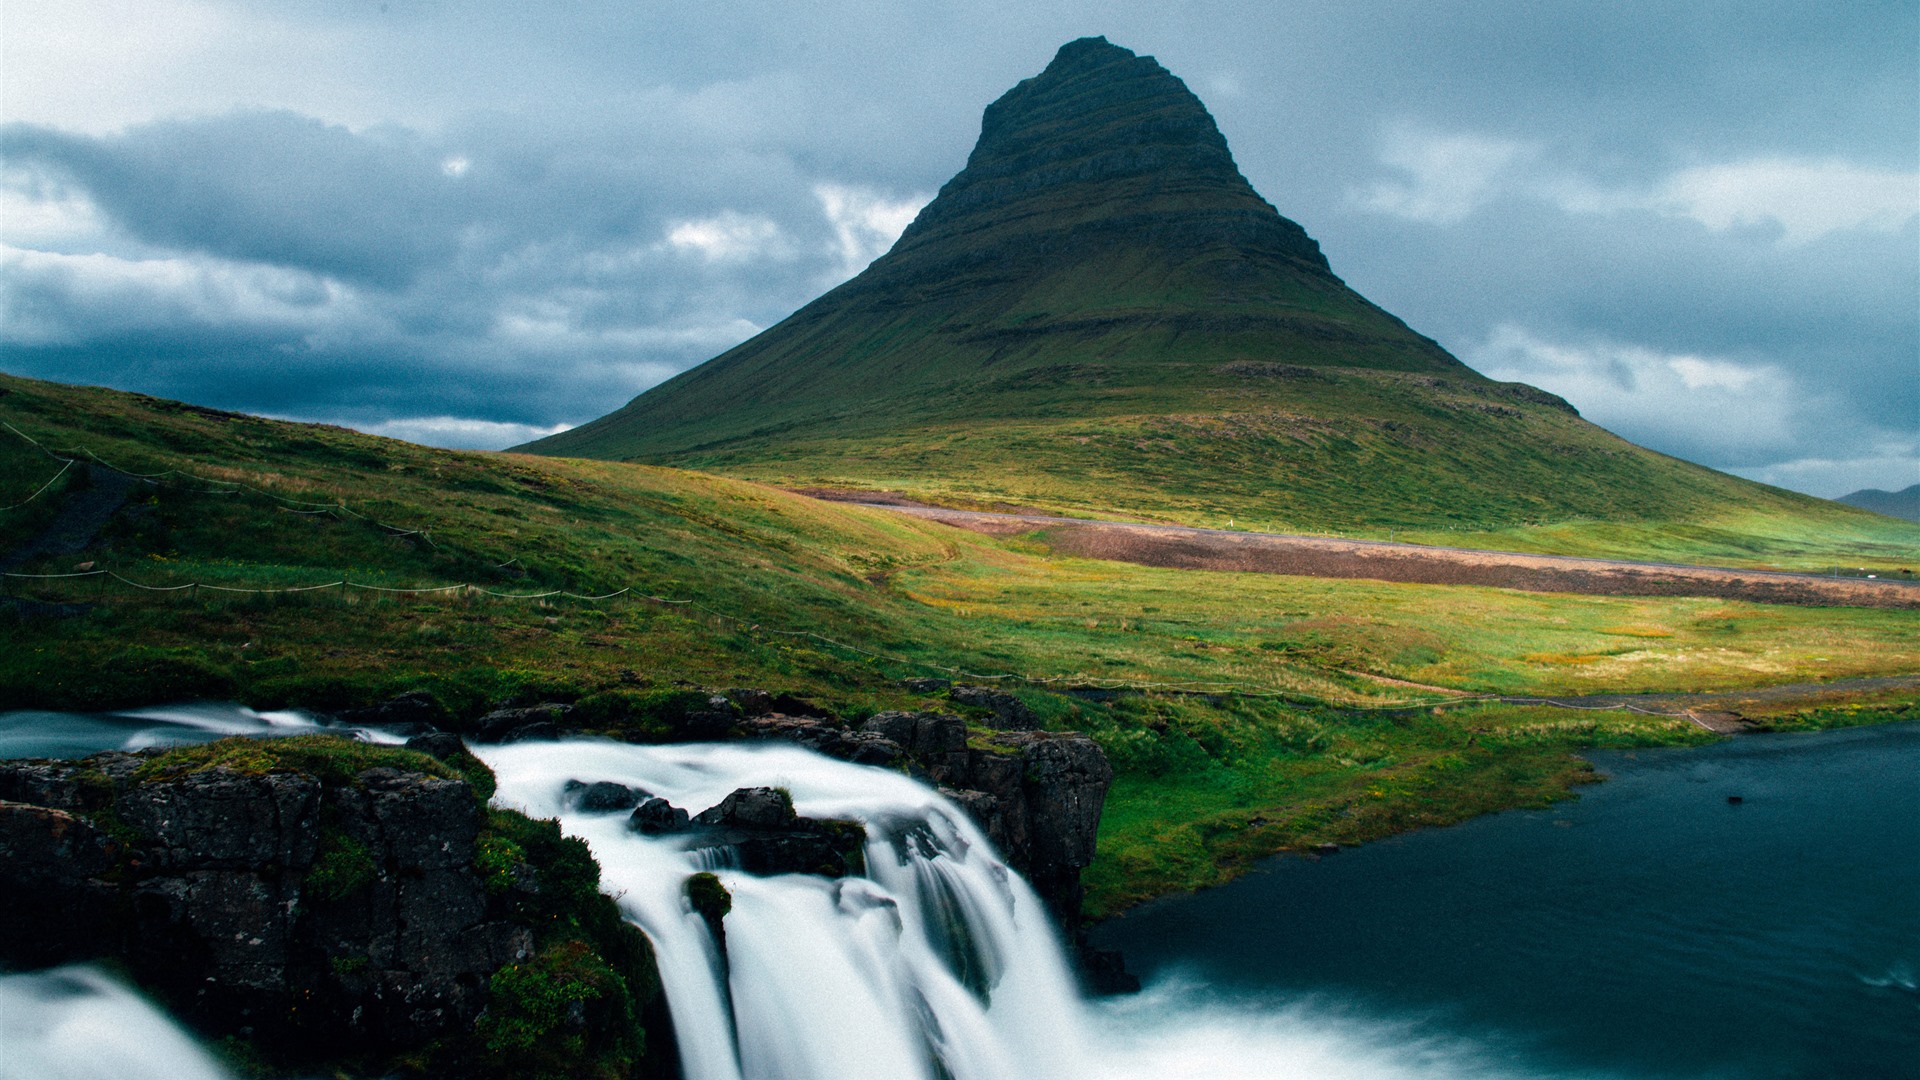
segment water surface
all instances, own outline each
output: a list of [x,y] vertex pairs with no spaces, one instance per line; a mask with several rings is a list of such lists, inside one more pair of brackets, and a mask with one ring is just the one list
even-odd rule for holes
[[1151,905],[1097,929],[1100,944],[1121,948],[1151,983],[1204,987],[1223,1009],[1309,1010],[1401,1026],[1402,1039],[1471,1044],[1484,1068],[1533,1074],[1740,1078],[1920,1077],[1920,725],[1904,724],[1811,734],[1751,736],[1704,748],[1593,755],[1608,780],[1549,810],[1508,813],[1385,841],[1319,860],[1279,859],[1227,887]]
[[[1496,1079],[1920,1077],[1920,724],[1804,735],[1755,736],[1701,749],[1594,755],[1610,780],[1553,809],[1505,814],[1381,842],[1321,860],[1278,859],[1226,888],[1154,904],[1097,929],[1100,943],[1123,948],[1150,985],[1144,994],[1078,1006],[1052,991],[1014,1010],[1070,1033],[1085,1024],[1089,1080],[1492,1080]],[[87,968],[0,977],[0,1077],[208,1077],[219,1069],[181,1040],[151,1006]],[[570,745],[492,748],[508,794],[552,755],[568,755],[564,771],[643,780],[698,807],[765,771],[810,799],[813,774],[872,773],[872,798],[937,799],[892,791],[908,781],[781,748],[767,768],[734,775],[714,761],[738,749]],[[53,755],[327,729],[316,717],[204,704],[106,714],[0,713],[0,756]],[[746,901],[827,887],[806,878],[734,883]],[[1009,947],[1008,960],[1055,970],[1062,961],[1049,941]],[[767,1017],[819,1015],[817,985],[788,1002],[756,1005]],[[865,790],[856,783],[826,809],[855,816]],[[836,940],[831,918],[799,935],[809,947]],[[955,1056],[996,1042],[982,1029],[952,1043]],[[836,1066],[791,1070],[795,1076],[845,1076]],[[611,838],[593,838],[603,860],[613,853]],[[768,955],[782,967],[785,946],[773,939]],[[387,742],[394,734],[332,728]],[[628,902],[648,891],[636,878]],[[113,1028],[133,1040],[94,1036]]]

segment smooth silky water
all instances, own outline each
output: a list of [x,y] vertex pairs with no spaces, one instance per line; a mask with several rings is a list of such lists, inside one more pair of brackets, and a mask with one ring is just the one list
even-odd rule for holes
[[[1226,888],[1151,905],[1096,932],[1148,977],[1144,994],[1086,1004],[1074,993],[1060,946],[1035,897],[953,805],[911,779],[778,746],[636,746],[586,739],[478,748],[500,779],[498,802],[560,821],[594,848],[608,890],[655,942],[688,1080],[934,1079],[940,1069],[957,1080],[1248,1080],[1252,1078],[1687,1077],[1912,1076],[1920,1059],[1920,805],[1920,725],[1753,738],[1702,749],[1596,757],[1613,779],[1550,811],[1507,814],[1385,842],[1322,860],[1279,859]],[[90,968],[0,976],[0,1077],[220,1077],[218,1067],[148,1003]],[[696,813],[744,786],[785,786],[801,814],[866,822],[868,876],[835,882],[804,876],[750,877],[677,837],[643,838],[625,829],[625,814],[580,814],[564,795],[571,780],[624,782]],[[391,743],[397,736],[226,706],[187,706],[108,715],[0,714],[0,755],[64,756],[218,738],[334,730]],[[724,967],[710,933],[683,897],[684,878],[714,868],[733,895]],[[116,1041],[87,1035],[106,1027],[138,1034]]]
[[1391,1022],[1402,1042],[1468,1053],[1486,1069],[1560,1076],[1920,1078],[1920,725],[1902,724],[1817,733],[1747,736],[1704,748],[1591,755],[1608,780],[1549,810],[1507,813],[1384,841],[1322,859],[1277,859],[1227,887],[1148,906],[1097,929],[1097,943],[1122,949],[1150,984],[1203,986],[1221,1016],[1243,1015],[1263,1001],[1306,1013]]

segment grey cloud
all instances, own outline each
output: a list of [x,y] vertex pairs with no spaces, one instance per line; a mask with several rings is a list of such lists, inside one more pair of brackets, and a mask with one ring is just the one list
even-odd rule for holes
[[26,125],[10,125],[0,136],[0,148],[13,165],[38,164],[64,173],[135,237],[156,245],[310,270],[381,287],[401,286],[424,267],[449,256],[457,241],[464,194],[418,142],[394,131],[363,135],[287,113],[243,112],[212,119],[153,123],[112,138],[88,138]]
[[[1715,229],[1643,208],[1577,213],[1527,191],[1500,190],[1440,226],[1366,211],[1352,193],[1397,175],[1381,156],[1384,137],[1400,129],[1524,142],[1539,169],[1617,191],[1643,188],[1688,167],[1775,157],[1911,170],[1920,154],[1920,9],[1905,0],[1822,6],[1786,0],[1625,5],[1490,0],[1364,0],[1351,4],[1052,2],[996,6],[752,0],[726,8],[593,2],[539,11],[508,0],[392,0],[384,5],[217,0],[198,9],[282,26],[285,39],[325,44],[238,75],[217,52],[181,58],[240,88],[223,114],[200,89],[141,82],[121,94],[174,93],[150,121],[107,136],[15,123],[0,134],[9,169],[57,170],[172,273],[214,281],[216,302],[35,272],[0,283],[8,370],[89,378],[206,402],[430,434],[469,421],[546,427],[596,417],[665,373],[698,362],[808,301],[842,272],[839,240],[814,191],[822,183],[863,186],[890,200],[932,191],[963,164],[985,103],[1042,67],[1061,42],[1091,32],[1158,57],[1207,100],[1255,187],[1322,241],[1337,274],[1464,356],[1486,348],[1504,326],[1590,353],[1605,386],[1649,388],[1655,377],[1608,348],[1702,357],[1779,373],[1796,396],[1789,445],[1702,429],[1666,432],[1656,411],[1622,415],[1629,434],[1658,447],[1773,476],[1814,476],[1810,461],[1840,445],[1899,464],[1920,427],[1920,265],[1917,233],[1837,232],[1796,248],[1760,230]],[[772,224],[780,251],[717,259],[663,242],[675,224],[731,214]],[[27,325],[58,332],[35,343],[20,336]]]
[[[433,138],[394,129],[357,133],[288,114],[244,114],[147,125],[117,136],[91,137],[14,124],[6,130],[8,168],[42,171],[85,193],[115,226],[147,246],[140,257],[113,262],[25,255],[12,264],[4,294],[6,363],[21,373],[103,382],[230,407],[379,423],[398,417],[456,417],[543,427],[589,419],[674,372],[706,359],[793,310],[843,273],[844,243],[813,189],[823,181],[776,151],[705,145],[673,127],[595,131],[584,125],[523,126],[503,117],[481,117]],[[766,224],[780,246],[716,262],[668,241],[675,226],[744,214]],[[421,422],[404,431],[460,430]]]
[[[1352,284],[1417,327],[1463,354],[1499,323],[1521,321],[1537,332],[1563,338],[1602,337],[1676,353],[1691,352],[1773,364],[1797,373],[1806,385],[1845,401],[1856,417],[1887,428],[1911,428],[1920,410],[1914,358],[1920,355],[1920,268],[1910,256],[1920,238],[1914,222],[1897,235],[1837,234],[1798,248],[1713,233],[1695,223],[1652,218],[1644,213],[1581,217],[1537,204],[1503,202],[1448,229],[1350,217],[1327,247]],[[1342,246],[1359,256],[1340,263]]]

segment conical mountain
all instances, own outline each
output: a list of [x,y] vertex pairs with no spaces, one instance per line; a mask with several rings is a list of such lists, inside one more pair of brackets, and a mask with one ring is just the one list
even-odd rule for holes
[[1656,522],[1698,519],[1733,501],[1803,511],[1818,503],[1647,452],[1582,421],[1564,401],[1528,386],[1490,382],[1343,284],[1311,236],[1253,191],[1203,103],[1159,63],[1096,37],[1067,43],[1043,71],[988,106],[969,162],[872,266],[753,339],[642,394],[615,413],[522,448],[535,452],[670,464],[794,485],[896,490],[951,504],[1009,502],[1075,511],[1341,532],[1397,526],[1487,529],[1579,519]]

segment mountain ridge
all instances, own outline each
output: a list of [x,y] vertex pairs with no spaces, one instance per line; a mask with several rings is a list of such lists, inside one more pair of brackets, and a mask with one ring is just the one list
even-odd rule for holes
[[1045,69],[988,105],[968,161],[879,260],[766,331],[582,426],[516,448],[527,452],[673,465],[786,486],[894,491],[951,507],[1018,505],[1072,514],[1346,535],[1426,528],[1447,544],[1477,531],[1493,546],[1564,553],[1671,554],[1674,546],[1641,539],[1682,530],[1679,548],[1710,559],[1767,546],[1754,532],[1810,537],[1847,514],[1828,502],[1746,481],[1639,447],[1581,419],[1572,405],[1541,389],[1489,380],[1340,281],[1317,242],[1250,186],[1203,102],[1158,62],[1096,37],[1065,44]]
[[1896,492],[1874,489],[1863,489],[1838,497],[1835,501],[1898,519],[1920,522],[1920,482]]
[[[626,457],[621,444],[636,440],[643,454],[671,449],[652,436],[660,413],[734,411],[743,403],[780,402],[807,423],[838,418],[845,410],[817,407],[852,395],[823,356],[869,358],[874,372],[932,394],[1042,365],[1062,335],[1107,365],[1139,366],[1166,359],[1171,345],[1224,362],[1272,352],[1274,338],[1285,338],[1294,363],[1467,373],[1457,359],[1343,285],[1307,231],[1284,217],[1245,181],[1210,114],[1182,82],[1153,60],[1093,37],[1065,45],[1044,72],[1019,84],[986,108],[979,141],[963,167],[905,230],[892,249],[860,273],[748,342],[660,385],[613,415],[524,446],[526,450]],[[850,320],[863,324],[852,343],[838,338]]]

